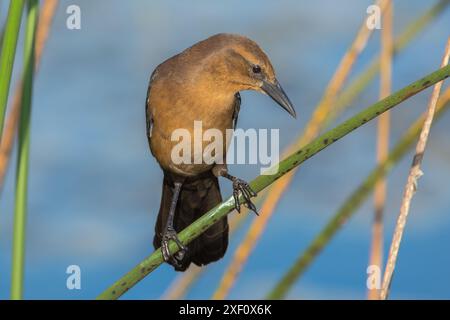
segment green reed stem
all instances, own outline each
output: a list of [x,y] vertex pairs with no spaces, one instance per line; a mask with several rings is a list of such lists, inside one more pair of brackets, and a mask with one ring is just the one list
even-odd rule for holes
[[25,249],[26,223],[27,203],[28,175],[30,140],[30,126],[32,95],[33,87],[35,38],[38,15],[38,0],[28,0],[28,6],[24,52],[24,79],[22,95],[22,102],[19,126],[18,159],[17,163],[16,184],[15,207],[13,234],[12,278],[11,281],[11,299],[22,299],[23,295],[23,288]]

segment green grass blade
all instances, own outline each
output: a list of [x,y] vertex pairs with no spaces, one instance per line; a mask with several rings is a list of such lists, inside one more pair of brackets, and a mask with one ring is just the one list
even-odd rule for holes
[[21,18],[24,4],[24,0],[11,0],[10,3],[6,25],[4,31],[4,35],[2,44],[2,48],[0,56],[0,75],[1,73],[0,82],[0,137],[3,130],[3,126],[11,79],[18,38],[20,29]]
[[[438,70],[415,82],[407,86],[386,98],[381,100],[329,131],[321,135],[303,148],[292,154],[279,163],[279,169],[277,173],[272,175],[263,175],[259,176],[250,183],[253,190],[259,192],[284,175],[305,161],[364,124],[423,90],[450,76],[450,65]],[[126,292],[130,288],[159,266],[163,261],[161,250],[157,250],[135,267],[96,298],[101,299],[116,299]],[[215,207],[201,217],[185,229],[179,234],[179,238],[183,244],[187,244],[197,237],[234,209],[234,202],[233,197],[229,197],[228,199]],[[168,248],[173,255],[178,250],[177,246],[172,240]]]
[[23,295],[24,262],[25,254],[26,217],[27,207],[28,169],[29,164],[30,130],[31,107],[34,69],[34,46],[38,14],[38,0],[28,0],[27,22],[24,51],[24,79],[22,95],[22,103],[19,124],[19,133],[18,156],[16,179],[16,190],[13,239],[12,273],[11,288],[11,299],[22,299]]

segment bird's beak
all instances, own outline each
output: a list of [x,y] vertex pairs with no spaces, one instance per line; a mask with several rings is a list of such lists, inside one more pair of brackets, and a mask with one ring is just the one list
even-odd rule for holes
[[292,116],[296,119],[296,113],[294,108],[293,105],[288,97],[279,83],[277,79],[275,79],[273,83],[267,80],[263,80],[263,85],[262,83],[261,89],[267,94],[275,101]]

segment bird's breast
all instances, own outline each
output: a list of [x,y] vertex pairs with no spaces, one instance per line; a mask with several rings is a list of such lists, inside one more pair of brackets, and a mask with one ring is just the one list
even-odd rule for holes
[[[150,145],[153,154],[163,168],[170,170],[183,175],[195,175],[211,169],[213,165],[211,157],[216,157],[222,154],[224,160],[228,146],[228,139],[233,122],[234,102],[234,95],[228,99],[212,98],[182,99],[169,103],[152,105],[153,121],[152,135]],[[179,159],[181,152],[184,160],[189,159],[180,163]],[[191,148],[188,156],[187,148]],[[220,154],[218,148],[219,144],[221,147]],[[211,153],[211,148],[217,149]]]

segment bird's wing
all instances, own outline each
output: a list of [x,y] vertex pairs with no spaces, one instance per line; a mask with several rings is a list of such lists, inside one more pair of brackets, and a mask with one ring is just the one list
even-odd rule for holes
[[150,144],[151,134],[152,136],[153,120],[153,116],[151,110],[151,108],[149,102],[149,98],[152,82],[155,77],[156,73],[156,68],[152,73],[150,77],[148,88],[147,92],[145,105],[146,121],[146,132],[149,144]]
[[233,130],[236,128],[238,119],[238,115],[240,110],[241,101],[241,97],[238,91],[235,95],[234,109],[233,114]]

